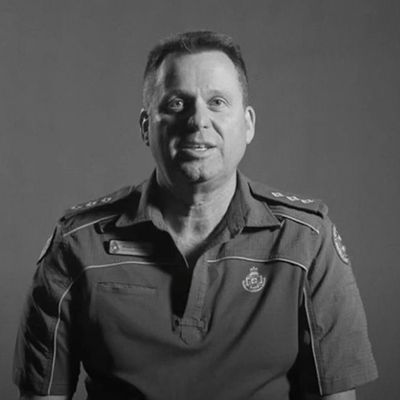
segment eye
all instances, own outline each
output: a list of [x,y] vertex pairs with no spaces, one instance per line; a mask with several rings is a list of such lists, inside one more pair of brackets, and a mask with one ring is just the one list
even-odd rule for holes
[[167,108],[172,111],[175,112],[179,112],[183,110],[184,108],[184,101],[180,98],[174,98],[170,100],[169,100],[167,104]]
[[216,109],[219,109],[226,106],[227,104],[226,100],[224,98],[220,97],[213,97],[209,102],[210,106]]

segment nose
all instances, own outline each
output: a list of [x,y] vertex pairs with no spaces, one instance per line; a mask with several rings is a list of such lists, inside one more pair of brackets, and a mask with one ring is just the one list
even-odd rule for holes
[[188,125],[194,130],[208,129],[210,126],[209,110],[206,103],[201,99],[197,99],[193,104],[192,112],[188,119]]

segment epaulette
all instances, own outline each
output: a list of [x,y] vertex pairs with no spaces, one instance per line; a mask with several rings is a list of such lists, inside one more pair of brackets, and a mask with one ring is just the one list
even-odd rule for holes
[[264,198],[270,206],[279,205],[317,215],[323,217],[327,215],[328,209],[327,205],[320,200],[316,199],[306,198],[290,193],[286,193],[269,187],[259,182],[250,182],[250,187],[254,195]]
[[97,199],[77,204],[67,209],[64,214],[63,219],[67,219],[72,216],[78,215],[90,210],[95,210],[110,206],[126,198],[133,190],[133,186],[127,186],[105,196],[103,196]]

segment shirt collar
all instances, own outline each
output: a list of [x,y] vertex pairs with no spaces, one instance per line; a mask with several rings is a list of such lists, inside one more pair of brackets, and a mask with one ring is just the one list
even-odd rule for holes
[[238,170],[237,177],[237,186],[235,194],[229,207],[226,216],[227,220],[227,224],[231,232],[241,230],[245,227],[254,228],[264,228],[280,226],[279,220],[275,217],[264,199],[257,195],[252,188],[252,181],[249,179]]
[[[260,228],[275,227],[280,225],[279,220],[273,215],[266,202],[262,197],[257,195],[256,191],[252,187],[252,182],[238,170],[237,175],[237,185],[235,193],[225,216],[226,225],[232,233],[240,231],[245,227],[256,228]],[[156,200],[157,185],[155,172],[154,171],[149,180],[145,181],[137,187],[134,191],[138,196],[138,200],[129,202],[128,206],[116,222],[116,227],[124,227],[151,221],[161,229],[166,229],[160,208]]]
[[134,191],[136,193],[137,201],[131,201],[126,208],[121,216],[117,220],[115,225],[118,227],[125,227],[151,221],[158,227],[164,227],[163,218],[159,207],[156,200],[156,193],[157,187],[155,170],[149,179],[141,183]]

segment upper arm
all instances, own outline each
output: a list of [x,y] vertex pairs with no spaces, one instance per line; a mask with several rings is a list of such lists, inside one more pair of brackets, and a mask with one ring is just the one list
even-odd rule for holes
[[[301,310],[302,321],[299,340],[299,362],[297,367],[299,382],[303,392],[320,393],[320,397],[310,397],[306,399],[355,399],[352,389],[376,378],[377,372],[368,337],[365,313],[350,263],[344,253],[344,248],[332,223],[326,218],[318,236],[318,244],[310,266],[305,284],[304,299]],[[323,397],[324,393],[339,393]]]
[[[69,291],[69,287],[71,280],[70,268],[61,229],[57,227],[50,243],[39,260],[32,284],[27,297],[18,333],[14,355],[13,380],[23,394],[23,399],[32,393],[46,399],[68,399],[68,394],[75,392],[79,371],[79,354],[77,342],[74,338],[77,334],[73,307],[76,300]],[[56,397],[61,395],[65,397]]]

